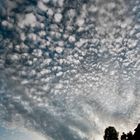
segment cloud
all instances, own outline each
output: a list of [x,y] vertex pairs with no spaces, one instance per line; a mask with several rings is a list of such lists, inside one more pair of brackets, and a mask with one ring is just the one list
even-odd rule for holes
[[109,125],[114,125],[117,129],[121,130],[133,129],[138,122],[140,116],[139,111],[139,85],[140,81],[139,76],[139,37],[139,25],[138,20],[134,20],[137,12],[129,9],[138,9],[138,4],[135,5],[135,1],[128,3],[121,1],[112,2],[100,0],[90,1],[85,2],[81,0],[69,2],[69,0],[57,2],[56,0],[50,1],[12,1],[9,0],[0,2],[3,7],[2,11],[0,29],[1,40],[0,55],[0,119],[6,123],[8,122],[37,131],[55,140],[87,140],[99,138],[103,135],[103,130]]

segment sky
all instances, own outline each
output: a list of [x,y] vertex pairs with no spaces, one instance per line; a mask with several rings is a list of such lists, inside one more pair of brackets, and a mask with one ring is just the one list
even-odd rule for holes
[[36,133],[38,132],[34,132],[30,130],[25,129],[16,127],[14,128],[9,128],[2,126],[0,128],[0,140],[26,140],[24,139],[29,140],[34,140],[32,139],[40,140],[46,140],[46,138],[42,136],[43,135]]
[[[18,129],[14,130],[14,137],[28,135],[32,135],[33,132],[27,134],[27,130],[43,134],[45,138],[53,140],[103,140],[104,129],[110,125],[115,127],[120,132],[124,131],[127,132],[134,129],[138,123],[140,119],[140,57],[140,1],[136,0],[74,0],[14,0],[1,0],[0,3],[0,90],[0,120],[6,124],[13,124],[19,128],[26,128],[26,132],[19,132]],[[6,137],[12,139],[11,132],[1,126],[1,135],[8,134]]]

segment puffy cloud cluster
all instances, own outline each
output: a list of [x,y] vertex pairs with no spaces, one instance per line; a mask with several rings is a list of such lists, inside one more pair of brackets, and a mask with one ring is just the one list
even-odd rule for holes
[[55,140],[80,140],[101,139],[103,129],[110,124],[121,130],[135,126],[140,118],[140,113],[139,109],[140,105],[140,90],[139,86],[140,82],[140,41],[139,9],[140,3],[137,1],[123,1],[119,0],[115,1],[101,0],[40,0],[25,1],[19,0],[13,1],[11,0],[1,1],[2,11],[0,17],[0,73],[0,119],[25,126],[36,130]]

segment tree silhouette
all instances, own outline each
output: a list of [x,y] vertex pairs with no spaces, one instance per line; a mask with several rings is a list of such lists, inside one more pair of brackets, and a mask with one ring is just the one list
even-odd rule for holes
[[137,128],[133,131],[135,131],[133,136],[133,140],[140,140],[140,124],[138,124]]
[[123,134],[121,136],[121,140],[126,140],[127,136],[123,131]]
[[105,129],[105,131],[104,140],[118,140],[118,133],[114,127],[110,126],[109,127]]
[[[137,128],[133,131],[135,131],[133,136],[133,134],[130,130],[130,132],[126,134],[123,132],[120,138],[122,140],[140,140],[140,124],[138,124]],[[118,140],[118,134],[119,134],[114,127],[110,126],[109,127],[105,129],[105,131],[104,140]]]
[[131,131],[127,134],[127,140],[133,140],[133,135]]

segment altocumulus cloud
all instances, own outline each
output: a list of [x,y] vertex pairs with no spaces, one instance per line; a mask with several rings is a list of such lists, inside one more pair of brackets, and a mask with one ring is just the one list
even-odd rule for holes
[[30,129],[41,133],[54,140],[83,140],[102,139],[103,131],[108,125],[113,125],[120,130],[129,130],[135,127],[140,118],[140,77],[140,23],[139,10],[140,2],[135,0],[118,0],[114,1],[102,0],[38,0],[26,1],[18,0],[14,1],[10,0],[2,0],[0,3],[1,8],[0,21],[0,103],[0,120],[5,123],[10,123]]

